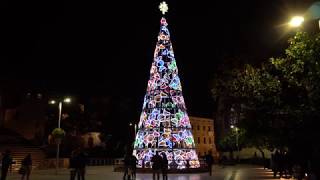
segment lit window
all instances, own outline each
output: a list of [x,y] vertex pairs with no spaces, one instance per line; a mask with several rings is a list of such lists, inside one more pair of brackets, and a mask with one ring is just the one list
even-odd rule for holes
[[42,99],[42,94],[40,93],[37,94],[37,99]]
[[30,98],[31,97],[31,93],[30,92],[26,94],[26,98]]

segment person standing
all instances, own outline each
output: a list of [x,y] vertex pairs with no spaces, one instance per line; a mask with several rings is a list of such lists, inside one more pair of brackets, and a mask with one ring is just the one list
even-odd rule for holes
[[280,165],[280,153],[277,149],[274,155],[274,159],[273,163],[274,171],[273,170],[274,174],[273,172],[274,175],[273,175],[275,179],[277,177],[277,173],[280,172],[279,163]]
[[22,161],[21,168],[23,171],[22,170],[22,175],[21,180],[24,180],[26,177],[26,180],[30,180],[29,179],[31,173],[32,167],[32,158],[30,152]]
[[123,178],[124,180],[126,179],[130,179],[129,169],[130,167],[130,157],[129,150],[125,155],[123,162],[124,164],[124,173]]
[[86,154],[84,152],[80,152],[77,157],[76,160],[77,158],[77,162],[78,164],[76,166],[76,171],[78,178],[78,180],[85,180],[85,174],[87,162]]
[[130,160],[129,167],[131,174],[131,178],[134,179],[136,178],[136,168],[137,160],[136,156],[135,156],[131,154],[130,156]]
[[11,166],[13,162],[11,155],[11,153],[8,149],[4,154],[2,158],[1,176],[1,180],[6,180],[7,175],[8,171]]
[[152,166],[153,176],[153,180],[155,180],[155,176],[157,173],[157,179],[159,180],[160,172],[161,168],[162,158],[158,153],[158,151],[156,151],[156,153],[151,159],[152,164],[153,162]]
[[210,152],[206,155],[205,156],[205,160],[208,167],[209,175],[212,176],[212,167],[214,160],[212,154],[211,156],[211,152]]
[[167,180],[168,178],[168,174],[167,176],[168,170],[168,160],[166,155],[164,151],[162,154],[162,161],[161,166],[163,178],[163,180]]
[[78,152],[79,151],[75,150],[73,152],[72,150],[71,156],[69,162],[70,176],[70,180],[75,180],[76,174],[77,169],[76,168],[78,161],[77,163],[77,158]]

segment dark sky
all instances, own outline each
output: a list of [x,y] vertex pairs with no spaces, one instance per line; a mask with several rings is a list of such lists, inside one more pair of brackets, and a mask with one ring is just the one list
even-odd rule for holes
[[[24,83],[31,87],[42,87],[52,91],[56,91],[78,93],[84,96],[100,94],[124,96],[133,99],[135,107],[132,109],[140,109],[142,105],[142,98],[145,92],[157,36],[161,15],[158,9],[159,1],[96,1],[60,1],[34,0],[36,1],[1,1],[0,6],[1,49],[0,54],[1,61],[0,80],[15,83]],[[273,0],[235,1],[188,1],[168,0],[169,10],[167,17],[184,92],[187,106],[192,114],[197,115],[210,116],[213,106],[209,91],[209,81],[224,57],[248,57],[259,60],[271,56],[274,51],[284,40],[281,24],[294,12],[302,12],[311,4],[312,0]]]

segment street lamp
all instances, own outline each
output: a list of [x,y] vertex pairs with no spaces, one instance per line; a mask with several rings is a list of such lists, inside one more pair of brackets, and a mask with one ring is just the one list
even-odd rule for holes
[[[58,128],[61,128],[61,121],[62,111],[62,107],[63,103],[71,103],[71,98],[68,97],[61,100],[60,98],[58,105],[59,110],[58,121]],[[58,174],[59,165],[59,161],[60,147],[60,143],[57,143],[56,161],[56,174]],[[57,101],[55,100],[51,100],[50,99],[49,104],[53,105],[57,103]]]
[[133,138],[134,136],[134,141],[135,141],[137,130],[137,124],[135,123],[131,123],[130,121],[129,125],[130,127],[135,126],[133,127],[134,129],[134,135]]
[[237,158],[239,162],[239,153],[240,155],[239,146],[239,132],[238,134],[239,128],[233,125],[231,125],[230,128],[235,130],[236,134],[236,144],[237,150],[238,154],[237,152],[238,155]]
[[304,20],[304,17],[302,16],[295,16],[293,17],[292,17],[289,23],[290,27],[295,27],[293,28],[299,27],[303,24]]

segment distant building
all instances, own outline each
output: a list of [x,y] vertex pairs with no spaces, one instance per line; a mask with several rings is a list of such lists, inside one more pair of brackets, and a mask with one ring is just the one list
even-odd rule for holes
[[41,140],[44,136],[44,128],[46,121],[46,108],[47,100],[44,98],[42,93],[25,93],[20,99],[20,103],[16,107],[4,108],[2,110],[3,115],[2,116],[2,127],[12,130],[20,134],[25,138],[31,140],[36,140],[34,139]]
[[198,154],[200,157],[211,152],[211,156],[212,154],[217,159],[219,155],[217,151],[215,141],[214,124],[214,120],[212,119],[197,117],[189,116],[191,125],[192,125],[192,131],[194,138],[196,146],[196,150]]

